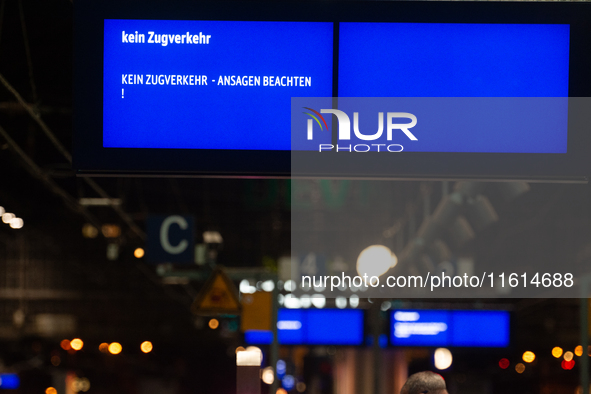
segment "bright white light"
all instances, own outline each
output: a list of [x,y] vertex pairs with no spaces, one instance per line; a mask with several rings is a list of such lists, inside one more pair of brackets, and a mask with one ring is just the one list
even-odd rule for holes
[[284,305],[286,308],[293,309],[298,309],[301,307],[301,303],[299,299],[291,294],[286,294],[284,300]]
[[347,299],[344,297],[337,297],[335,300],[335,306],[336,304],[337,308],[342,309],[346,308],[347,304]]
[[220,244],[224,242],[220,233],[216,231],[205,231],[203,234],[203,239],[205,243],[210,244]]
[[309,308],[312,304],[311,299],[309,295],[302,295],[300,298],[300,303],[302,308]]
[[432,336],[438,335],[441,332],[446,332],[448,327],[446,323],[439,322],[425,322],[423,323],[419,322],[415,323],[405,322],[396,322],[394,325],[394,335],[398,338],[408,338],[413,335]]
[[7,212],[2,214],[2,219],[3,223],[9,223],[14,217],[15,219],[15,215]]
[[448,368],[452,365],[453,358],[451,353],[449,349],[445,348],[439,348],[435,350],[434,357],[434,364],[436,368],[440,370],[444,370]]
[[252,346],[245,349],[247,350],[241,351],[236,352],[236,366],[260,366],[262,361],[262,351],[256,347]]
[[389,301],[384,301],[381,305],[380,309],[383,311],[386,311],[390,309],[391,307],[391,302]]
[[363,250],[360,254],[357,261],[357,271],[360,276],[366,275],[370,277],[375,276],[379,277],[397,264],[397,257],[392,253],[390,249],[382,245],[372,245]]
[[398,321],[410,321],[410,322],[419,320],[420,316],[418,312],[414,312],[396,311],[394,315],[394,319]]
[[267,280],[261,284],[261,288],[263,291],[270,292],[274,290],[275,286],[273,280]]
[[301,321],[295,320],[281,320],[277,322],[277,328],[280,330],[297,330],[301,329],[302,325]]
[[284,304],[285,296],[283,294],[279,294],[278,297],[278,304],[281,306],[285,305]]
[[19,229],[23,227],[24,223],[23,219],[19,218],[14,218],[10,220],[10,227],[14,229]]
[[314,291],[318,292],[322,292],[327,288],[324,286],[314,286]]
[[294,281],[292,280],[287,280],[284,285],[284,289],[289,292],[291,292],[295,290],[296,289],[296,285]]
[[272,367],[270,366],[265,368],[264,367],[262,374],[262,380],[264,383],[269,385],[273,383],[274,381],[274,372]]
[[250,284],[249,280],[245,279],[244,279],[240,282],[239,287],[239,291],[244,294],[252,294],[256,292],[256,287],[250,285]]
[[358,296],[354,294],[355,295],[351,295],[349,299],[349,304],[350,304],[352,308],[357,308],[359,305],[359,298]]
[[5,212],[5,211],[4,207],[0,206],[0,216],[4,214]]
[[320,294],[313,294],[311,298],[312,303],[315,307],[320,309],[324,307],[326,304],[326,297]]

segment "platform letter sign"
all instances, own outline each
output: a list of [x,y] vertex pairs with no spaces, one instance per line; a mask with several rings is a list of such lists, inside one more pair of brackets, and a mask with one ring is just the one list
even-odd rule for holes
[[147,224],[147,233],[146,256],[147,260],[154,263],[162,263],[166,262],[179,263],[192,263],[194,250],[194,217],[177,215],[159,215],[148,217]]

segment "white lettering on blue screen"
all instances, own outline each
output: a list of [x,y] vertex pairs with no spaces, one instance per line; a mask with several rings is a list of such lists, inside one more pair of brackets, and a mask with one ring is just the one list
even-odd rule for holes
[[157,34],[152,31],[148,31],[148,38],[147,43],[145,34],[139,33],[136,31],[132,33],[127,33],[122,30],[122,43],[140,43],[159,44],[163,46],[167,46],[170,44],[209,44],[212,36],[204,34],[200,32],[197,34],[187,32],[183,34]]

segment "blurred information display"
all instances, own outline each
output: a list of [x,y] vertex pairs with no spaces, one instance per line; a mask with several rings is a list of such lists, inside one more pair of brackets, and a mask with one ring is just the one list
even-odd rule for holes
[[459,347],[505,347],[509,346],[510,326],[509,312],[504,311],[418,310],[397,310],[391,312],[391,341],[393,345],[402,346],[436,346]]
[[[363,341],[363,311],[359,310],[321,309],[280,309],[277,322],[278,342],[283,345],[361,345]],[[273,339],[272,331],[255,330],[245,331],[245,341],[250,344],[257,344],[262,345],[271,343]]]

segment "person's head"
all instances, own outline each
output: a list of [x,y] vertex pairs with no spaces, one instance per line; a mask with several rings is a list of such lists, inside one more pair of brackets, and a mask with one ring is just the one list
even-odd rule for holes
[[424,371],[413,374],[409,377],[399,393],[402,394],[447,394],[446,385],[444,379],[438,374],[428,371]]

